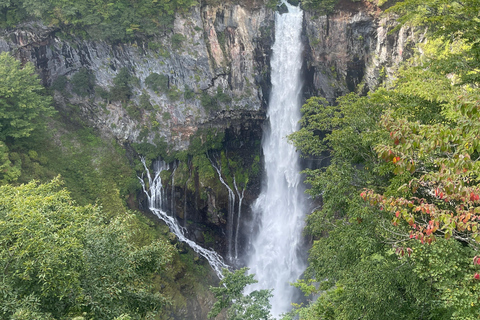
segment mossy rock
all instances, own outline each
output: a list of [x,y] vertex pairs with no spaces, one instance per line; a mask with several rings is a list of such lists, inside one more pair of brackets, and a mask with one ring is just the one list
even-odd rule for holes
[[282,5],[277,6],[277,11],[281,14],[288,13],[289,11],[285,3],[280,4]]
[[294,6],[298,6],[300,2],[299,0],[287,0],[288,3]]

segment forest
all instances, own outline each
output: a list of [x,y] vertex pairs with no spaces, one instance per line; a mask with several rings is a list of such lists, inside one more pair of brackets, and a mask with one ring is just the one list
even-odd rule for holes
[[[324,97],[309,97],[302,108],[301,129],[287,138],[307,158],[324,159],[329,163],[325,167],[305,170],[308,194],[323,204],[307,218],[305,234],[314,240],[308,255],[308,267],[302,279],[293,284],[305,294],[305,301],[296,305],[283,319],[478,319],[480,315],[480,84],[480,0],[407,0],[385,2],[385,14],[398,15],[398,27],[409,26],[416,32],[425,34],[425,40],[417,44],[412,58],[403,62],[392,79],[388,79],[364,96],[361,88],[330,103]],[[89,128],[77,127],[74,136],[59,137],[46,126],[64,119],[54,108],[53,89],[43,87],[31,63],[22,64],[8,53],[0,53],[0,319],[169,319],[168,310],[185,302],[181,292],[201,294],[212,281],[206,267],[195,263],[192,255],[180,254],[181,247],[167,230],[141,214],[128,208],[129,196],[139,189],[137,177],[138,159],[132,162],[115,142],[102,140]],[[80,36],[114,42],[131,41],[161,32],[169,33],[176,13],[196,5],[196,1],[95,1],[60,1],[0,0],[1,27],[10,28],[24,20],[39,19],[68,33],[80,32]],[[270,319],[268,289],[242,295],[244,287],[255,281],[243,268],[233,272],[225,271],[225,278],[209,290],[217,300],[208,316],[213,318],[221,313],[229,319]],[[223,136],[208,132],[207,142],[197,136],[188,150],[172,157],[194,160],[202,178],[211,179],[216,175],[204,155],[211,150],[220,150]],[[337,1],[305,1],[301,5],[320,14],[334,12]],[[118,78],[116,98],[128,91],[129,81]],[[135,151],[146,153],[149,162],[159,155],[140,143]],[[84,73],[76,81],[89,82],[89,73]],[[249,168],[235,168],[241,164],[231,163],[238,172],[248,172]]]

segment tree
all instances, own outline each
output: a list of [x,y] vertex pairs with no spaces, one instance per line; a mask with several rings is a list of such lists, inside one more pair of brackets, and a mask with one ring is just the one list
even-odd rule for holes
[[221,280],[219,287],[209,287],[217,300],[208,315],[209,319],[215,317],[226,308],[228,319],[233,320],[267,320],[272,319],[269,310],[271,306],[268,299],[272,297],[271,290],[258,290],[253,291],[247,295],[244,295],[243,292],[246,286],[258,282],[254,279],[254,275],[246,275],[248,268],[242,268],[232,273],[225,269],[223,271],[225,278]]
[[152,290],[149,284],[153,275],[161,272],[172,256],[172,246],[163,241],[153,241],[138,247],[132,240],[134,230],[129,227],[134,216],[130,215],[110,221],[106,220],[98,207],[88,206],[75,206],[65,189],[60,189],[60,182],[58,178],[47,184],[38,184],[34,182],[16,187],[7,185],[0,188],[0,271],[0,319],[63,319],[67,317],[84,316],[88,318],[111,319],[129,314],[133,319],[142,319],[148,314],[155,314],[166,304],[165,298]]
[[323,100],[316,98],[309,100],[303,108],[302,129],[291,137],[296,146],[304,152],[317,157],[328,155],[331,163],[325,168],[307,171],[307,180],[312,186],[309,193],[322,199],[323,206],[309,217],[307,229],[317,238],[310,253],[309,276],[321,284],[319,290],[327,290],[314,302],[297,310],[301,319],[329,319],[361,317],[365,319],[376,319],[379,314],[398,319],[428,318],[441,319],[476,319],[480,311],[478,284],[479,273],[478,240],[479,187],[478,182],[479,129],[478,125],[479,97],[474,77],[478,71],[470,69],[472,64],[465,65],[456,58],[463,49],[471,60],[470,47],[451,47],[441,39],[432,38],[422,47],[424,55],[416,57],[398,72],[398,80],[388,87],[361,97],[352,94],[340,99],[337,106],[328,106]]
[[29,63],[22,67],[19,61],[15,59],[5,52],[0,54],[0,140],[3,141],[26,137],[28,137],[34,129],[43,124],[41,118],[53,115],[54,110],[51,106],[52,98],[45,95],[45,91],[38,78],[35,74],[34,67]]

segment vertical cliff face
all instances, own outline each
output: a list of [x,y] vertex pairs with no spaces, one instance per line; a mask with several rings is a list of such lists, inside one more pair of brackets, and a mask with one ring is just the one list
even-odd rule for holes
[[[247,118],[260,119],[264,117],[262,107],[265,103],[265,92],[268,88],[268,60],[274,20],[273,11],[266,8],[261,3],[244,5],[232,3],[224,3],[217,6],[204,5],[192,8],[188,14],[177,15],[172,32],[155,38],[128,44],[116,44],[63,36],[58,29],[45,27],[38,23],[27,23],[14,30],[3,30],[0,35],[0,51],[9,51],[24,61],[30,61],[35,64],[46,86],[63,87],[54,93],[58,107],[68,114],[71,103],[80,107],[80,117],[90,125],[127,142],[154,141],[156,136],[164,138],[177,149],[183,149],[188,145],[190,136],[199,128],[210,122],[225,129],[225,119],[241,122]],[[133,80],[129,101],[118,101],[115,96],[106,98],[104,93],[115,86],[114,79],[122,69],[126,69]],[[76,73],[85,69],[95,77],[95,88],[89,88],[86,96],[74,94],[76,83],[72,80]],[[163,81],[162,86],[155,88],[147,83],[153,73]],[[215,121],[219,117],[222,121]]]
[[375,88],[393,74],[399,63],[409,58],[413,52],[414,45],[422,39],[422,34],[415,34],[411,28],[403,27],[398,32],[390,33],[396,25],[394,16],[385,16],[379,9],[367,1],[358,2],[340,1],[337,12],[328,16],[316,16],[315,13],[305,12],[305,34],[308,40],[309,48],[307,52],[308,94],[322,96],[331,101],[349,92],[355,91],[365,93]]

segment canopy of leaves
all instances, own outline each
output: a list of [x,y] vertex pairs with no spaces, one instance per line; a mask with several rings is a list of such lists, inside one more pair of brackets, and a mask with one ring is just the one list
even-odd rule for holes
[[254,275],[246,275],[248,268],[242,268],[232,273],[224,269],[222,273],[226,276],[220,283],[220,287],[211,287],[210,289],[217,300],[214,304],[208,316],[210,318],[216,317],[222,310],[226,309],[228,319],[233,320],[267,320],[272,319],[269,311],[270,307],[269,299],[272,295],[270,290],[256,290],[244,296],[243,292],[246,286],[258,282],[254,279]]
[[28,63],[24,66],[21,66],[20,62],[5,52],[0,54],[0,140],[5,141],[19,138],[28,137],[35,128],[43,124],[42,117],[51,116],[54,111],[51,105],[52,99],[46,95],[44,88],[35,74],[34,67]]
[[176,12],[185,12],[191,7],[197,4],[197,0],[182,0],[162,1],[142,0],[138,1],[128,0],[111,1],[107,0],[93,1],[85,0],[73,1],[47,0],[43,1],[31,0],[1,0],[0,5],[0,14],[3,18],[0,23],[4,26],[12,26],[26,19],[40,19],[51,26],[58,26],[67,31],[76,29],[76,33],[82,29],[88,36],[113,41],[121,41],[130,40],[137,36],[158,34],[170,30],[173,26],[174,17]]
[[401,15],[401,23],[429,25],[429,42],[421,44],[422,54],[416,56],[398,72],[398,80],[388,87],[361,97],[351,94],[338,100],[338,106],[330,106],[321,98],[311,98],[303,108],[302,129],[290,137],[295,145],[306,154],[316,157],[329,157],[330,163],[325,169],[307,170],[307,182],[311,184],[310,194],[322,199],[322,206],[308,218],[308,229],[317,239],[311,249],[309,275],[319,286],[306,286],[308,292],[326,290],[314,303],[297,309],[300,319],[378,319],[378,315],[398,319],[476,319],[480,313],[478,275],[480,266],[478,256],[480,234],[478,223],[480,210],[479,167],[479,138],[478,117],[479,111],[477,38],[471,35],[479,23],[477,1],[425,1],[405,0],[392,8]]
[[0,186],[0,266],[2,271],[0,275],[0,319],[60,319],[82,316],[89,318],[110,319],[128,314],[133,319],[143,319],[147,314],[154,315],[165,305],[166,301],[160,294],[154,292],[149,285],[152,275],[160,273],[172,256],[172,247],[167,243],[157,240],[137,245],[132,239],[135,231],[131,227],[135,218],[132,214],[110,221],[104,219],[99,208],[90,206],[82,207],[75,205],[65,190],[59,188],[60,180],[56,179],[49,183],[40,185],[34,182],[17,187],[7,186]]

